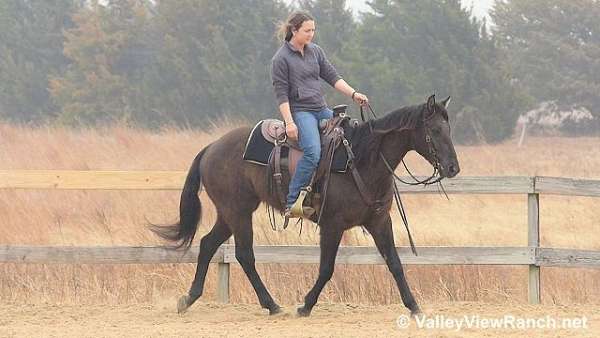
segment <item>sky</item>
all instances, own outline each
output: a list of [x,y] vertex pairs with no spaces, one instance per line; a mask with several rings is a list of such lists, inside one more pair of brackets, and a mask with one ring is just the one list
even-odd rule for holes
[[[489,10],[492,6],[495,0],[461,0],[464,7],[468,7],[473,6],[473,11],[474,15],[480,18],[487,16]],[[369,0],[347,0],[348,5],[353,8],[354,12],[361,11],[367,11],[371,8],[366,4]]]

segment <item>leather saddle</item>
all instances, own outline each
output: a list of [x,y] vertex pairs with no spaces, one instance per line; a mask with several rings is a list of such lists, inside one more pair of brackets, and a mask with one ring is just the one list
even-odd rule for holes
[[[352,142],[355,137],[355,132],[360,123],[355,119],[350,119],[345,112],[347,105],[338,105],[333,108],[334,114],[333,118],[323,121],[320,126],[321,132],[321,159],[311,181],[310,186],[302,190],[298,199],[291,208],[291,215],[286,214],[285,221],[282,228],[271,222],[273,230],[281,230],[286,228],[290,217],[297,217],[308,218],[314,222],[319,223],[327,196],[327,189],[331,172],[350,173],[361,196],[369,208],[376,213],[381,213],[385,198],[379,198],[370,191],[361,177],[354,162],[354,154],[352,148]],[[258,123],[251,132],[248,138],[244,152],[243,159],[249,162],[267,166],[267,181],[269,192],[274,199],[270,201],[274,207],[280,210],[285,208],[289,182],[295,171],[297,162],[303,155],[297,143],[287,139],[283,122],[276,120],[263,120]],[[336,157],[342,163],[336,170]],[[274,215],[269,214],[270,221],[274,219]],[[311,209],[311,213],[307,214],[305,209]],[[281,170],[287,166],[289,170]]]
[[[333,118],[322,121],[319,127],[321,132],[321,158],[308,187],[302,190],[298,199],[292,208],[291,214],[297,217],[305,217],[310,218],[315,214],[320,214],[321,204],[325,197],[335,152],[345,139],[344,124],[348,123],[349,119],[345,112],[347,105],[335,106]],[[268,165],[269,191],[276,196],[282,211],[285,206],[289,180],[294,174],[298,161],[304,155],[295,141],[287,139],[283,122],[270,120],[262,125],[261,131],[265,139],[272,140],[275,145],[269,157]],[[289,176],[284,180],[282,166],[288,166]],[[282,160],[282,150],[287,146],[287,161]]]
[[264,138],[268,141],[274,144],[279,143],[285,142],[289,146],[299,149],[299,145],[296,140],[287,139],[284,122],[280,120],[276,119],[265,119],[261,125],[261,132]]
[[[275,206],[282,211],[285,207],[288,190],[289,181],[295,172],[298,161],[302,158],[303,153],[297,141],[288,139],[286,135],[284,122],[276,119],[268,119],[259,122],[252,131],[248,139],[244,153],[244,160],[258,164],[267,166],[267,179],[270,192],[277,202]],[[356,119],[350,120],[346,113],[347,105],[333,106],[333,118],[321,121],[320,127],[321,135],[321,159],[312,179],[308,194],[304,190],[302,198],[307,197],[304,205],[312,206],[316,211],[320,211],[320,201],[325,199],[326,187],[331,172],[346,172],[349,162],[348,151],[350,147],[348,140],[345,148],[340,146],[345,139],[351,139],[355,127],[360,123]],[[303,217],[310,217],[304,213]]]
[[[276,146],[279,145],[289,148],[287,152],[287,161],[283,162],[288,169],[290,177],[294,175],[297,164],[303,154],[303,153],[297,140],[288,139],[286,134],[284,121],[276,119],[266,119],[261,125],[261,133],[265,140]],[[268,165],[273,156],[269,156],[269,160]]]

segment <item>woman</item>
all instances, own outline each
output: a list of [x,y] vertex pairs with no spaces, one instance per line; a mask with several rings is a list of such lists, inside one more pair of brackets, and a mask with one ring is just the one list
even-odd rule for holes
[[297,199],[301,189],[307,186],[320,160],[321,150],[319,128],[319,122],[324,119],[332,118],[333,113],[327,106],[320,87],[320,78],[342,93],[352,98],[357,104],[365,105],[369,102],[367,96],[356,91],[345,81],[341,77],[326,57],[321,47],[311,42],[315,33],[315,21],[309,14],[302,12],[295,12],[281,26],[279,30],[280,37],[285,37],[285,41],[272,58],[272,77],[275,94],[279,105],[279,109],[285,123],[287,136],[294,140],[298,140],[300,146],[304,153],[297,165],[295,173],[291,180],[287,197],[285,217],[300,217],[290,213],[291,207]]

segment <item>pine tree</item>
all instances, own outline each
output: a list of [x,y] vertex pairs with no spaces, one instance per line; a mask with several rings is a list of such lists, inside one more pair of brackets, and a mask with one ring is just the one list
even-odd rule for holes
[[240,118],[252,120],[275,115],[276,107],[270,81],[270,59],[280,44],[275,39],[276,22],[283,19],[286,13],[285,6],[274,0],[254,0],[250,1],[234,0],[215,1],[203,0],[185,0],[177,2],[163,1],[157,5],[152,48],[157,54],[155,62],[147,71],[148,75],[144,86],[147,110],[158,112],[160,120],[189,125],[204,125],[208,122],[225,118]]
[[440,97],[449,95],[453,97],[451,111],[456,112],[451,118],[456,138],[462,142],[481,141],[496,142],[511,135],[519,112],[523,104],[523,98],[511,88],[509,80],[504,74],[503,70],[496,67],[497,63],[495,42],[487,36],[487,28],[482,31],[482,24],[471,18],[470,12],[462,8],[458,0],[439,1],[433,0],[412,1],[406,0],[375,0],[370,3],[374,13],[365,15],[359,30],[358,43],[361,57],[353,67],[353,72],[360,74],[361,86],[371,97],[372,102],[381,111],[393,109],[403,105],[422,103],[428,95],[435,93]]
[[581,106],[587,108],[595,117],[595,122],[583,127],[589,132],[600,132],[600,86],[600,24],[598,20],[600,14],[600,0],[511,0],[497,3],[492,13],[492,18],[496,24],[495,35],[506,57],[504,63],[510,67],[513,82],[518,83],[525,87],[536,103],[544,101],[556,101],[561,107]]
[[80,6],[82,1],[68,0],[35,0],[30,1],[16,0],[0,0],[0,117],[10,120],[20,122],[40,121],[57,109],[51,102],[48,90],[48,76],[62,73],[69,63],[62,53],[63,38],[62,31],[71,27],[72,23],[69,15]]
[[50,80],[50,90],[54,100],[60,107],[59,121],[67,124],[84,125],[95,123],[111,123],[118,120],[131,122],[135,90],[128,78],[136,71],[136,58],[130,54],[136,43],[136,34],[143,30],[146,20],[147,12],[143,2],[136,0],[113,0],[104,5],[95,0],[88,6],[81,8],[73,17],[76,26],[65,32],[64,55],[72,61],[65,73]]

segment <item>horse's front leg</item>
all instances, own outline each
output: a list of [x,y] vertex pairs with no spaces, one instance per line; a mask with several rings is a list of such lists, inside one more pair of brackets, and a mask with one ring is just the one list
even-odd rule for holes
[[298,308],[298,315],[303,316],[309,316],[324,286],[330,279],[334,271],[335,260],[343,231],[336,229],[330,229],[328,224],[321,226],[320,237],[320,259],[319,276],[314,286],[305,297],[305,303],[303,307]]
[[394,242],[394,238],[391,219],[388,213],[387,215],[372,220],[366,227],[371,234],[378,249],[385,261],[397,284],[404,305],[411,311],[411,315],[415,315],[420,313],[420,310],[414,298],[406,280],[402,265],[396,250]]

